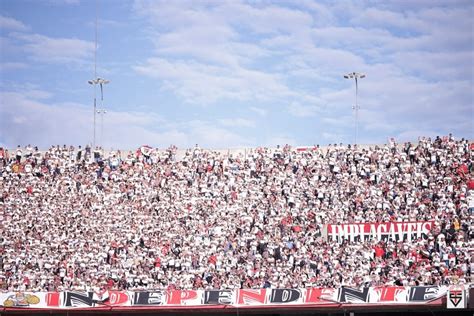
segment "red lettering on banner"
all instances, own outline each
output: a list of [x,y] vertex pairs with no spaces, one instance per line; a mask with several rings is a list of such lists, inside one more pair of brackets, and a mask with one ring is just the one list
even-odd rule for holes
[[404,290],[404,287],[392,286],[389,286],[385,287],[375,287],[374,289],[379,295],[377,302],[393,302],[397,301],[396,297],[400,292]]
[[197,298],[197,292],[192,290],[171,290],[173,291],[168,291],[166,292],[167,300],[167,304],[180,305],[185,301],[187,300],[191,300]]
[[245,289],[247,290],[240,289],[242,290],[238,290],[238,304],[254,304],[256,303],[265,304],[266,296],[266,289]]
[[305,303],[316,303],[321,301],[321,298],[322,288],[308,288],[306,291]]
[[60,293],[58,292],[48,292],[46,296],[46,305],[52,307],[59,307]]
[[309,288],[307,289],[306,290],[305,303],[318,303],[323,301],[332,300],[332,294],[333,296],[335,290],[334,289],[326,288]]
[[129,298],[126,292],[114,291],[109,291],[109,304],[112,305],[122,305],[128,302]]

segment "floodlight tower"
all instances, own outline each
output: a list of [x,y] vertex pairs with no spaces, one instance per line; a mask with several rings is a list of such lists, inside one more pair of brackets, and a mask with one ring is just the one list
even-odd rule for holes
[[362,79],[365,78],[365,74],[354,72],[344,75],[344,78],[349,79],[354,79],[355,81],[356,92],[355,95],[355,106],[354,104],[353,108],[355,111],[355,144],[357,144],[358,130],[358,112],[360,108],[358,104],[358,79]]
[[[96,145],[96,113],[100,113],[97,111],[96,92],[96,87],[98,83],[100,85],[102,106],[103,108],[103,93],[104,85],[109,83],[109,80],[97,77],[97,57],[98,35],[98,0],[96,2],[96,6],[95,29],[95,38],[94,61],[94,79],[88,81],[88,83],[94,86],[94,107],[93,111],[94,115],[93,120],[93,149]],[[103,121],[103,114],[102,119]]]

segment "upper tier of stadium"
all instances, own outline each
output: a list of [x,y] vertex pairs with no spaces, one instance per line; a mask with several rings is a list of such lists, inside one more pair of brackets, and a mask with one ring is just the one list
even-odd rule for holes
[[[181,151],[173,146],[165,150],[155,150],[147,146],[129,152],[93,150],[89,148],[55,146],[45,151],[19,147],[8,151],[0,148],[0,219],[2,227],[0,238],[0,289],[4,291],[41,291],[127,289],[183,289],[286,288],[397,285],[437,285],[470,283],[472,270],[474,190],[473,164],[474,147],[467,139],[456,140],[450,136],[436,139],[423,138],[416,144],[409,143],[398,145],[393,142],[377,146],[280,147],[233,150],[207,150],[197,147]],[[392,223],[417,223],[412,226],[428,227],[426,231],[408,232],[400,224],[398,235],[382,231],[357,237],[345,235],[330,236],[327,225],[343,225],[358,222],[360,227]]]

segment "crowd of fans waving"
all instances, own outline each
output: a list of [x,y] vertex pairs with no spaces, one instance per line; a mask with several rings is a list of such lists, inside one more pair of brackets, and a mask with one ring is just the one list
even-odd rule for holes
[[[178,156],[176,146],[161,151],[144,146],[135,152],[103,151],[99,148],[55,146],[44,152],[30,146],[0,150],[0,291],[21,291],[185,289],[282,288],[397,285],[403,286],[465,284],[470,283],[474,266],[474,232],[473,215],[474,207],[473,146],[466,139],[456,140],[451,135],[443,138],[422,138],[415,144],[390,142],[380,146],[352,146],[334,145],[297,150],[290,147],[258,148],[239,153],[205,150],[197,146]],[[383,240],[335,241],[324,236],[323,227],[327,224],[404,221],[434,221],[434,228],[426,237],[413,240]]]

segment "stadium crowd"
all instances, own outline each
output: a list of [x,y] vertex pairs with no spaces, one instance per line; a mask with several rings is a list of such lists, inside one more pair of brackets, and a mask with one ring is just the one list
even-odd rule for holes
[[[5,291],[40,291],[126,289],[130,290],[153,289],[276,288],[400,285],[435,285],[469,283],[474,266],[473,253],[474,240],[473,213],[474,209],[473,148],[466,139],[456,140],[451,136],[433,139],[424,138],[415,144],[390,142],[384,145],[368,147],[334,145],[296,150],[288,146],[273,148],[257,148],[240,155],[202,149],[197,146],[178,158],[176,146],[161,151],[143,147],[135,152],[103,152],[100,148],[56,146],[44,152],[30,145],[9,150],[0,147],[0,290]],[[327,239],[323,225],[358,222],[435,221],[434,229],[426,236],[413,241],[373,240],[339,242]]]

